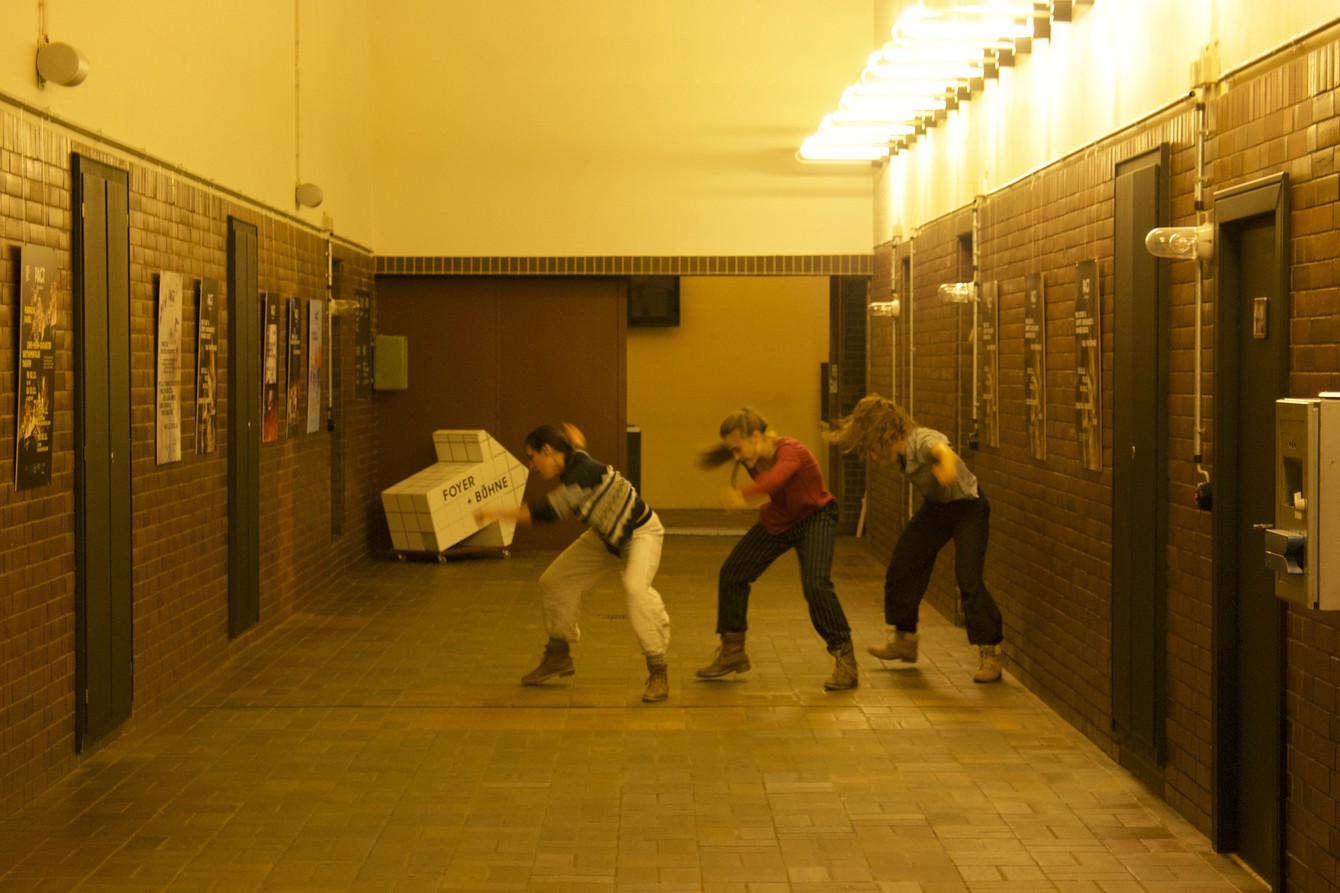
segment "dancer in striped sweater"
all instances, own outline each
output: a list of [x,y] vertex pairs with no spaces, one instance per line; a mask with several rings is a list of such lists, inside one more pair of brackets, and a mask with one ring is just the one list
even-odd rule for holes
[[508,516],[522,523],[551,523],[573,516],[589,528],[552,562],[540,578],[543,619],[549,638],[541,664],[521,678],[523,684],[536,685],[556,676],[569,676],[576,673],[569,646],[580,639],[579,617],[581,598],[604,574],[616,567],[620,569],[631,626],[646,659],[649,674],[642,700],[648,702],[664,701],[668,696],[668,670],[665,657],[670,635],[670,621],[662,598],[652,584],[660,562],[664,530],[658,516],[645,504],[632,484],[613,468],[597,462],[585,450],[585,438],[572,424],[559,427],[545,425],[531,431],[524,441],[529,467],[546,481],[557,480],[559,484],[542,499],[510,510],[480,510],[475,517],[482,525]]

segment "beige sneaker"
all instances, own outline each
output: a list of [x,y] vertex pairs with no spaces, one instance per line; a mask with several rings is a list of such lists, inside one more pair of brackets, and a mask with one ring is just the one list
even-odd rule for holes
[[1000,681],[1002,675],[1002,665],[997,646],[991,645],[983,645],[979,647],[980,657],[980,665],[973,677],[974,683],[988,683]]
[[912,663],[916,662],[918,655],[918,634],[895,631],[894,635],[884,647],[870,647],[866,649],[868,653],[882,660],[889,661],[897,660]]

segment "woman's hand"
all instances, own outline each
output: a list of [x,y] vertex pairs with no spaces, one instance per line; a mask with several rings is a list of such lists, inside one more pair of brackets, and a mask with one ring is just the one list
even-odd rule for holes
[[502,509],[494,507],[480,507],[474,511],[473,516],[476,523],[482,527],[497,521],[511,520],[528,525],[532,521],[529,506],[523,502],[514,509]]
[[560,430],[572,445],[575,448],[584,450],[587,445],[586,439],[581,431],[572,423],[564,422],[559,426]]
[[743,494],[738,488],[732,487],[724,488],[721,495],[722,502],[724,507],[729,510],[738,510],[747,508],[747,501]]

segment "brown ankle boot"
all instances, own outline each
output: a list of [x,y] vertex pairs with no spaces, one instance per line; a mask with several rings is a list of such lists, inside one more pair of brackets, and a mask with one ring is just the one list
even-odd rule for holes
[[541,663],[533,670],[522,677],[521,682],[526,685],[537,685],[555,676],[572,676],[575,672],[575,667],[569,652],[569,644],[565,641],[550,639],[546,646]]
[[650,672],[642,698],[643,702],[652,703],[664,701],[668,698],[668,666],[663,663],[649,667]]
[[829,652],[835,659],[835,668],[833,674],[824,683],[825,690],[832,691],[854,689],[859,685],[858,671],[852,641],[848,640]]
[[877,647],[873,646],[866,649],[868,653],[882,660],[889,661],[902,661],[912,663],[916,662],[918,655],[918,634],[895,631],[893,636],[886,645]]
[[712,663],[696,671],[696,675],[702,678],[718,678],[733,673],[747,672],[751,667],[748,657],[744,650],[745,632],[727,632],[721,634],[721,645],[714,655]]

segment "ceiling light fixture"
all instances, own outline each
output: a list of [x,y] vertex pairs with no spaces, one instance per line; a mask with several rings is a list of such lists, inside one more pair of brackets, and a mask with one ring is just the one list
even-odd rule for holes
[[[804,141],[796,156],[803,161],[880,161],[907,145],[906,137],[921,133],[967,100],[1004,66],[1013,65],[1017,53],[1030,51],[1032,39],[1048,39],[1056,0],[1050,2],[922,0],[904,12],[892,29],[891,40],[870,55],[858,81],[843,92],[837,111],[825,117],[819,129]],[[888,130],[889,140],[882,146],[868,142],[884,133],[878,125],[913,127],[913,135]],[[1063,3],[1059,20],[1068,20],[1069,6]]]

